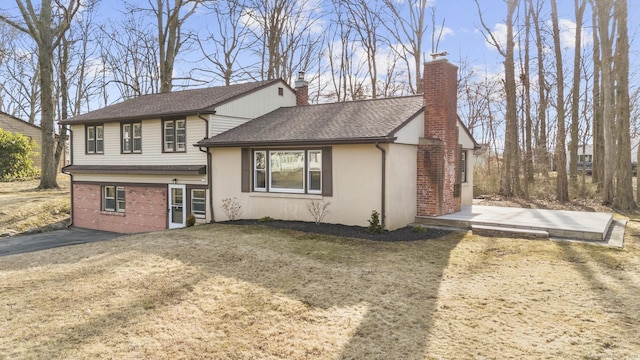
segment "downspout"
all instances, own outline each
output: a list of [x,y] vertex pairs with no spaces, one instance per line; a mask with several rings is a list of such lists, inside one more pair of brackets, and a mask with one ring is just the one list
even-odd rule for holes
[[379,143],[375,143],[376,148],[381,151],[381,209],[381,224],[384,228],[385,225],[386,209],[386,204],[385,200],[386,196],[386,151]]
[[[73,224],[73,217],[74,193],[73,174],[65,172],[63,166],[62,172],[70,177],[70,200],[71,198],[69,214],[70,212],[70,217],[69,224],[65,227],[70,228]],[[65,129],[70,133],[68,138],[70,146],[69,147],[69,151],[70,165],[74,164],[73,163],[73,132],[69,127]]]
[[[203,150],[203,147],[200,146],[199,149],[201,152],[205,152],[207,155],[207,164],[206,168],[207,172],[207,184],[209,196],[209,210],[211,217],[210,223],[214,223],[214,212],[213,201],[212,178],[212,172],[211,168],[212,160],[211,153],[209,152],[209,148],[204,148],[207,150]],[[205,139],[209,139],[209,120],[203,117],[198,112],[197,117],[205,121],[206,130],[205,133]],[[215,109],[212,113],[215,114]]]

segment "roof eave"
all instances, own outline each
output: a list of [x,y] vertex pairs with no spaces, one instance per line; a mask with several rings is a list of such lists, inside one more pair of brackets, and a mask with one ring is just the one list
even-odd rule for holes
[[207,108],[206,109],[184,112],[179,112],[155,114],[148,114],[136,116],[126,116],[116,117],[79,120],[70,119],[60,120],[59,124],[65,125],[84,124],[107,123],[114,122],[143,120],[174,117],[203,115],[208,114],[214,114],[216,113],[215,109]]
[[308,139],[286,140],[272,140],[250,141],[209,142],[198,142],[195,146],[211,148],[249,147],[294,146],[328,145],[368,144],[383,143],[394,143],[397,137],[368,137],[366,138],[354,138],[332,139]]

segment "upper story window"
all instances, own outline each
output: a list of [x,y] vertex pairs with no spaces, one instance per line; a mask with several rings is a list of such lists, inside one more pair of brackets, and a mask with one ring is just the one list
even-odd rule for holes
[[85,149],[87,154],[104,154],[104,125],[86,125],[85,129],[86,141],[86,145]]
[[179,119],[177,120],[163,120],[163,152],[186,152],[186,119]]
[[142,127],[140,122],[136,123],[125,123],[121,125],[121,153],[140,153],[142,150],[142,136],[141,131]]

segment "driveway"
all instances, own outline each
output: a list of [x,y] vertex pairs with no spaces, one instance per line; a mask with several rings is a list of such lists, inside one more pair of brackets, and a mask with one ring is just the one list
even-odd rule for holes
[[14,237],[0,238],[0,256],[32,252],[59,247],[88,243],[113,239],[123,235],[123,234],[88,229],[84,229],[72,227],[68,229],[54,231],[34,234],[13,236]]

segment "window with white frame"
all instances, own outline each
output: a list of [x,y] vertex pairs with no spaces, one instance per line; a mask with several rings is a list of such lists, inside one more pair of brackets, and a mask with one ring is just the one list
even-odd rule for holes
[[186,119],[180,119],[178,120],[163,120],[163,152],[186,152]]
[[85,129],[86,139],[86,145],[85,149],[87,154],[104,154],[104,125],[87,125]]
[[103,204],[102,211],[125,212],[125,186],[116,186],[108,185],[103,187]]
[[317,149],[311,150],[290,150],[258,150],[253,152],[253,191],[262,192],[300,193],[317,194],[322,194],[322,150]]
[[121,128],[122,140],[121,144],[122,146],[122,153],[138,153],[142,151],[141,147],[142,143],[141,136],[141,123],[128,123],[122,124]]
[[461,181],[462,183],[466,183],[467,181],[467,173],[466,168],[467,170],[466,151],[464,150],[462,150],[460,160],[461,158],[460,165],[461,177]]
[[191,194],[191,213],[197,218],[206,218],[206,189],[192,189]]
[[267,169],[266,160],[266,151],[254,151],[254,191],[267,191],[266,182],[266,173]]

